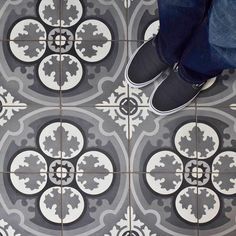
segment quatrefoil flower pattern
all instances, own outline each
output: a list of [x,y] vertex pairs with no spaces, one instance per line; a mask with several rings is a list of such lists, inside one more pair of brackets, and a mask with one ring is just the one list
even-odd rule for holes
[[[173,199],[176,210],[181,217],[185,220],[192,223],[206,223],[214,219],[222,209],[221,204],[220,197],[225,196],[230,196],[236,193],[236,152],[229,150],[219,151],[221,146],[219,137],[216,130],[207,124],[201,123],[189,122],[178,129],[174,137],[174,142],[176,150],[162,150],[150,155],[145,171],[149,172],[146,176],[147,182],[151,189],[162,196],[177,194]],[[198,149],[196,152],[196,138],[198,141]],[[197,154],[198,160],[195,159]]]
[[[54,223],[70,223],[78,219],[85,209],[85,201],[84,197],[86,194],[95,196],[103,193],[111,186],[113,179],[113,166],[108,156],[101,151],[94,148],[86,151],[85,145],[85,141],[82,130],[73,124],[65,122],[55,122],[48,124],[40,130],[38,137],[38,147],[22,150],[15,155],[10,167],[10,180],[14,187],[22,194],[35,197],[39,207],[40,211],[45,218]],[[63,147],[61,151],[59,138],[62,137],[63,143]]]
[[[43,85],[52,90],[60,90],[64,91],[76,87],[80,82],[83,76],[84,70],[79,58],[88,63],[95,63],[105,58],[108,54],[111,48],[111,42],[112,38],[111,33],[107,25],[101,21],[96,19],[87,19],[82,21],[84,10],[80,1],[66,0],[59,1],[57,0],[41,0],[39,4],[38,11],[39,18],[35,19],[31,18],[18,20],[12,28],[10,32],[10,38],[9,45],[14,56],[19,60],[25,63],[39,63],[37,71],[38,76]],[[77,55],[76,57],[72,55]]]

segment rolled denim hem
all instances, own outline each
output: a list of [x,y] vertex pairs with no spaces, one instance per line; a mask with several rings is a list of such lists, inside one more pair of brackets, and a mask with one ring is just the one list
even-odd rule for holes
[[[203,79],[199,80],[195,80],[197,79],[191,77],[188,73],[187,71],[182,64],[179,64],[178,66],[178,70],[180,77],[186,81],[187,82],[194,84],[200,84],[207,81],[209,79],[213,77],[206,76],[204,79],[201,73],[201,78]],[[196,73],[197,75],[197,72]]]
[[155,44],[157,53],[159,56],[162,62],[170,66],[171,68],[176,62],[171,63],[167,61],[163,55],[162,50],[160,45],[160,41],[158,36],[160,35],[156,35],[155,38]]

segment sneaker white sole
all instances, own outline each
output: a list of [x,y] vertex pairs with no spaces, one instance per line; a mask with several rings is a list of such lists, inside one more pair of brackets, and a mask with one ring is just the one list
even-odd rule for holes
[[[145,43],[144,44],[135,50],[135,51],[130,58],[127,65],[126,64],[125,73],[125,79],[127,83],[128,83],[130,87],[137,88],[145,87],[146,86],[150,84],[156,80],[160,77],[161,77],[162,73],[166,71],[164,71],[162,72],[156,76],[152,79],[146,82],[142,83],[135,83],[131,81],[128,75],[128,70],[130,66],[131,62],[132,64],[133,59],[141,48],[142,48]],[[152,40],[151,38],[150,40]]]
[[161,81],[159,85],[155,88],[149,99],[149,107],[152,112],[158,115],[163,116],[169,115],[177,112],[181,110],[190,104],[198,95],[201,91],[201,89],[194,97],[184,104],[174,109],[167,111],[161,111],[157,109],[154,107],[152,102],[153,100],[154,95],[156,91],[161,84],[161,83],[165,80]]

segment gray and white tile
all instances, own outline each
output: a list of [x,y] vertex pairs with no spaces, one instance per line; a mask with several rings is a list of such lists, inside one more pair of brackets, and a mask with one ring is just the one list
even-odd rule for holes
[[[62,54],[61,59],[61,74],[62,80],[61,93],[63,106],[98,106],[106,103],[110,106],[120,106],[119,102],[116,101],[122,96],[128,96],[127,92],[128,89],[124,81],[124,71],[127,61],[127,43],[124,41],[111,41],[106,43],[97,41],[82,41],[74,43],[80,48],[79,49],[70,51],[70,54]],[[98,47],[95,45],[101,45]],[[116,98],[112,97],[116,96]]]
[[173,174],[169,173],[158,173],[154,174],[144,173],[131,173],[131,180],[131,232],[138,234],[159,235],[197,235],[197,185],[189,186],[188,187],[183,177],[182,179],[180,172],[175,178],[173,182]]
[[[19,174],[0,173],[1,182],[0,187],[1,192],[0,199],[0,231],[1,235],[8,235],[19,236],[23,235],[27,236],[38,235],[61,235],[62,230],[62,226],[61,222],[58,223],[57,213],[60,212],[61,204],[60,197],[52,199],[54,191],[61,187],[53,187],[48,178],[48,174],[32,174]],[[23,185],[20,181],[26,181]]]
[[[130,114],[130,151],[131,171],[148,172],[157,168],[155,172],[163,172],[167,173],[184,172],[183,168],[189,161],[196,160],[197,156],[196,155],[196,123],[195,108],[190,107],[168,117],[162,116],[158,116],[151,112],[142,120],[137,115],[137,118],[132,120],[133,117]],[[187,170],[187,172],[191,172],[191,170]]]
[[[56,159],[61,160],[61,135],[60,110],[55,107],[29,107],[22,111],[20,109],[11,119],[6,121],[2,128],[0,133],[1,137],[1,149],[0,172],[34,173],[47,172],[49,171],[51,165]],[[4,107],[3,110],[9,111],[10,108],[14,111],[17,107]]]
[[75,179],[69,186],[62,187],[63,191],[62,198],[63,209],[62,210],[64,218],[63,219],[63,235],[69,236],[80,235],[124,235],[129,234],[130,228],[129,205],[129,176],[126,172],[122,174],[118,173],[79,173],[81,174],[76,174]]
[[[125,172],[129,172],[128,147],[128,140],[126,136],[125,127],[128,128],[128,119],[124,120],[124,125],[117,124],[114,120],[101,110],[96,107],[85,107],[81,108],[69,107],[64,107],[62,111],[62,127],[63,131],[62,140],[62,160],[72,163],[76,172],[86,173],[95,172],[102,173]],[[113,112],[113,108],[107,107],[109,113]]]

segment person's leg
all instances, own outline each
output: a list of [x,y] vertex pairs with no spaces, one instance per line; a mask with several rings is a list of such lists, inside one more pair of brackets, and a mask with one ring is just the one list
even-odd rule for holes
[[156,44],[158,48],[158,52],[163,61],[171,65],[179,61],[185,48],[189,41],[193,32],[203,20],[208,7],[211,0],[158,0],[158,4],[160,24],[160,30],[156,38]]
[[214,0],[207,16],[201,25],[198,27],[184,51],[179,64],[179,73],[181,77],[190,82],[196,83],[200,83],[220,74],[225,69],[232,68],[236,68],[236,1],[232,0]]

